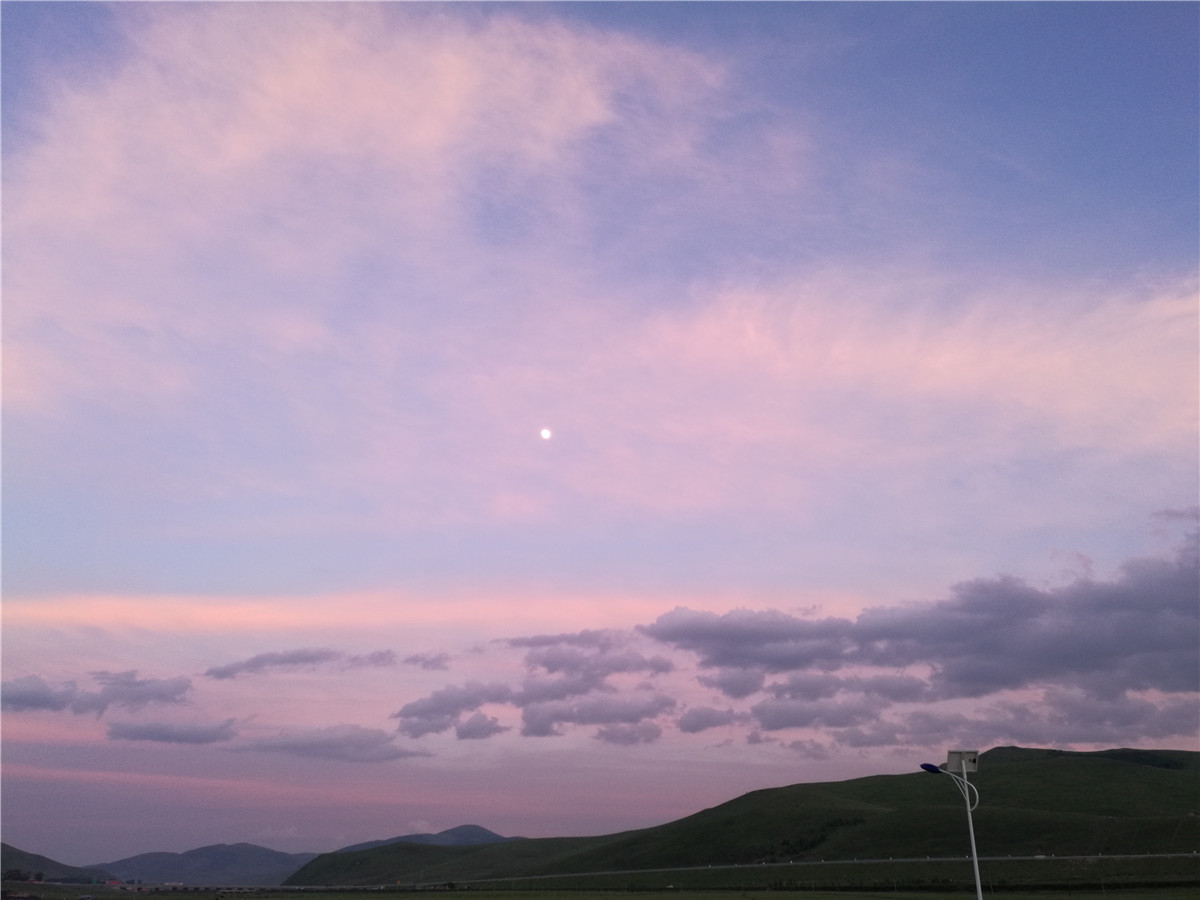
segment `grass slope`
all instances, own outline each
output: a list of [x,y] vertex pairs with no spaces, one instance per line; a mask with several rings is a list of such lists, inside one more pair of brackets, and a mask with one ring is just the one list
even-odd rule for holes
[[[438,882],[676,867],[786,863],[800,861],[960,856],[968,852],[962,799],[951,779],[916,772],[760,790],[663,826],[598,837],[535,839],[474,847],[442,847],[396,844],[355,853],[324,854],[301,868],[285,883],[293,885],[351,885]],[[979,772],[972,778],[983,798],[974,816],[980,855],[1000,856],[1192,852],[1200,847],[1200,754],[1194,752],[1116,750],[1082,753],[1009,747],[983,753]]]
[[115,877],[109,872],[98,868],[85,868],[69,866],[46,857],[24,851],[7,844],[0,844],[0,868],[6,873],[11,870],[19,870],[32,876],[40,872],[44,879],[53,881],[68,880],[78,883],[88,883],[92,881],[107,882]]

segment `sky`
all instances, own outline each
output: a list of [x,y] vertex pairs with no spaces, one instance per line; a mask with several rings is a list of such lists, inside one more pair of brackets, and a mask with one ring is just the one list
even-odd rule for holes
[[759,788],[909,771],[955,747],[1199,747],[1198,386],[1199,7],[1193,3],[261,3],[3,3],[3,832],[6,843],[74,865],[243,841],[295,853],[475,823],[507,836],[593,835],[662,824]]

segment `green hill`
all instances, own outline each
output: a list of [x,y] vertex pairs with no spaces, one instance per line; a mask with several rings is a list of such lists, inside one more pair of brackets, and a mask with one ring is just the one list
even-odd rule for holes
[[[456,881],[681,867],[809,861],[963,856],[967,851],[964,803],[952,780],[917,772],[759,790],[663,826],[597,837],[533,839],[473,847],[440,847],[401,843],[350,853],[323,854],[296,871],[286,885],[352,885]],[[971,777],[983,797],[974,817],[980,856],[1079,855],[1192,852],[1200,848],[1200,753],[1185,751],[1112,750],[1089,753],[1005,747],[982,753],[979,772]]]
[[[40,875],[43,880],[50,881],[86,884],[113,880],[114,876],[105,870],[94,868],[82,868],[69,866],[46,857],[24,851],[7,844],[0,844],[0,868],[4,872],[5,880],[30,880]],[[20,872],[23,877],[19,879],[10,879],[8,874]]]

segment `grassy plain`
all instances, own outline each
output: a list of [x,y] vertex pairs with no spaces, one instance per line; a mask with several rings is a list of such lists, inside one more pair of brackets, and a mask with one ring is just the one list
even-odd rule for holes
[[[634,898],[668,900],[950,900],[973,897],[974,890],[964,890],[927,892],[905,890],[871,891],[654,891],[636,892],[573,890],[501,891],[468,891],[471,900],[618,900],[622,896]],[[1195,900],[1196,887],[1165,887],[1161,888],[1116,889],[1020,890],[997,892],[985,891],[985,895],[1011,900],[1055,900],[1060,897],[1072,900]],[[233,900],[244,895],[259,900],[298,900],[297,893],[305,900],[382,900],[381,893],[393,898],[413,896],[405,891],[403,895],[390,890],[334,891],[318,889],[276,891],[261,889],[250,895],[220,894],[212,889],[193,888],[183,893],[145,890],[139,896],[157,899],[174,897],[180,900],[189,896],[198,900]],[[84,895],[100,900],[131,900],[139,895],[108,887],[16,884],[5,884],[6,890],[31,894],[43,900],[77,900]],[[420,892],[425,896],[444,892]]]

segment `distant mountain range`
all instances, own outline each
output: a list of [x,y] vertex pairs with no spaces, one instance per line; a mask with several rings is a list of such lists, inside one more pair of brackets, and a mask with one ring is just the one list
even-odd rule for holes
[[[247,843],[211,845],[180,853],[168,852],[150,852],[85,868],[72,867],[3,844],[1,867],[6,872],[14,868],[32,877],[40,872],[46,880],[62,880],[81,883],[102,882],[113,880],[160,884],[244,886],[277,886],[319,853],[290,854]],[[437,833],[412,834],[352,845],[335,852],[355,852],[403,842],[414,844],[444,847],[474,846],[520,839],[504,837],[478,825],[463,825]]]
[[276,886],[319,854],[313,853],[290,854],[247,843],[210,845],[181,853],[165,852],[150,852],[107,863],[99,863],[94,867],[108,871],[122,881],[138,881],[150,884],[261,886]]
[[0,868],[4,871],[6,881],[10,872],[20,872],[30,880],[40,875],[44,880],[86,884],[114,880],[115,876],[104,869],[74,867],[60,863],[47,857],[23,851],[7,844],[0,843]]
[[[689,867],[772,865],[791,862],[963,856],[963,800],[948,778],[940,785],[922,772],[760,790],[665,825],[606,836],[533,839],[507,838],[476,825],[464,825],[435,834],[413,834],[346,846],[335,852],[289,854],[250,844],[218,844],[181,853],[147,853],[86,868],[71,867],[3,844],[0,868],[43,873],[47,880],[109,880],[235,886],[431,883]],[[981,754],[979,772],[970,777],[983,797],[974,817],[982,854],[1046,856],[1193,853],[1200,844],[1200,823],[1195,804],[1200,792],[1200,752],[1126,749],[1085,752],[1000,747]]]

